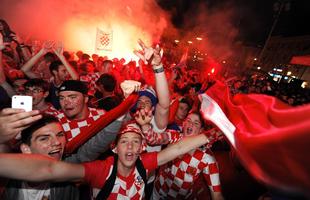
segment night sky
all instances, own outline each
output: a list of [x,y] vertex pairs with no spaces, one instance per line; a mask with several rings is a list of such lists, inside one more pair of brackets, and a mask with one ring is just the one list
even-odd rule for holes
[[[157,0],[158,4],[163,8],[172,14],[171,19],[172,23],[179,29],[184,28],[183,25],[187,17],[189,10],[202,3],[207,5],[208,9],[215,10],[224,3],[230,3],[235,11],[234,19],[232,19],[232,22],[239,31],[238,35],[236,39],[242,41],[246,44],[258,45],[262,45],[265,41],[272,26],[276,12],[274,10],[274,4],[280,0]],[[310,27],[309,23],[310,15],[310,0],[282,0],[286,2],[290,2],[289,11],[284,10],[282,11],[277,24],[272,35],[278,35],[289,36],[310,34]]]

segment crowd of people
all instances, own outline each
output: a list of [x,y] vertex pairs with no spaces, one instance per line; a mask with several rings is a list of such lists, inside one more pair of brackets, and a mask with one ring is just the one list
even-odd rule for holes
[[[1,149],[0,160],[0,195],[1,199],[156,199],[229,199],[229,194],[222,193],[220,167],[214,154],[217,149],[229,149],[229,145],[223,133],[214,125],[201,117],[198,95],[205,92],[217,79],[225,80],[230,87],[232,95],[239,93],[262,93],[276,96],[292,105],[299,105],[309,102],[309,93],[289,94],[271,81],[254,75],[249,78],[223,78],[204,75],[198,71],[182,65],[171,68],[164,66],[160,46],[150,47],[138,40],[141,50],[134,52],[140,60],[127,63],[124,58],[109,58],[103,55],[64,51],[63,44],[45,40],[40,48],[25,43],[12,31],[4,20],[0,20],[0,145]],[[10,108],[12,95],[27,95],[33,98],[33,110],[26,112],[20,109]],[[133,104],[124,104],[137,94],[137,99]],[[69,144],[78,144],[76,148],[68,150]],[[91,131],[95,123],[97,131],[94,135]],[[107,126],[100,122],[110,120]]]

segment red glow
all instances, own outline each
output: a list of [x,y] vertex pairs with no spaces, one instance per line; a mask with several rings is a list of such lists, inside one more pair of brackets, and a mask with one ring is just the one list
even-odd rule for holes
[[[123,57],[128,61],[132,59],[137,59],[132,50],[139,48],[136,40],[141,39],[148,45],[158,41],[164,29],[169,26],[169,22],[166,18],[166,12],[160,8],[155,0],[141,1],[131,0],[127,1],[117,0],[110,1],[94,0],[90,1],[70,0],[58,0],[52,1],[30,0],[26,1],[10,0],[4,0],[1,4],[0,8],[1,18],[6,19],[12,29],[25,40],[25,43],[32,43],[34,39],[41,43],[45,40],[49,40],[60,41],[64,43],[65,50],[74,51],[81,50],[86,53],[91,54],[95,53],[102,56],[106,56],[110,59]],[[96,38],[97,28],[105,32],[113,32],[112,47],[107,50],[96,50]],[[19,10],[14,15],[12,15],[12,10]]]
[[[121,57],[127,60],[135,60],[138,58],[132,53],[134,49],[140,49],[136,42],[139,38],[143,40],[147,45],[151,44],[152,39],[150,34],[143,31],[141,28],[133,26],[131,24],[121,21],[116,20],[113,22],[111,27],[107,27],[102,21],[97,21],[93,23],[80,21],[73,19],[67,23],[64,28],[65,36],[65,45],[66,49],[70,50],[75,51],[80,49],[89,54],[95,53],[101,55],[107,56],[111,59],[116,57],[120,58]],[[112,51],[102,50],[96,50],[96,32],[97,28],[108,31],[112,32],[113,36],[112,45]]]

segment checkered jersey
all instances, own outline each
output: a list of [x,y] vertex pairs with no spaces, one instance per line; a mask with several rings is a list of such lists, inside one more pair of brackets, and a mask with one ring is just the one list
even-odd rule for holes
[[[151,128],[143,132],[144,136],[144,137],[148,145],[156,145],[174,143],[182,139],[183,135],[178,131],[171,129],[166,129],[165,132],[159,133],[158,133]],[[223,140],[224,136],[221,130],[217,128],[213,128],[203,132],[207,137],[209,141],[205,146],[210,149],[214,143],[219,140]]]
[[220,140],[224,139],[224,135],[222,131],[219,128],[215,127],[216,128],[212,128],[202,133],[206,135],[209,141],[206,145],[207,148],[211,148],[214,143]]
[[153,128],[143,131],[144,137],[148,145],[158,145],[165,144],[174,143],[178,141],[183,138],[183,135],[178,132],[178,131],[170,129],[165,130],[165,132],[159,133],[155,132]]
[[[145,184],[136,167],[132,171],[129,176],[125,177],[121,176],[118,172],[115,182],[114,186],[111,193],[107,199],[113,200],[117,199],[126,200],[139,200],[144,198],[144,190]],[[83,164],[85,169],[85,175],[84,179],[94,188],[101,189],[111,174],[113,169],[114,157],[109,157],[105,160],[100,160]],[[155,170],[157,166],[157,152],[150,153],[146,153],[141,155],[141,160],[148,175],[152,170]]]
[[153,193],[153,199],[191,199],[193,194],[193,190],[194,182],[198,179],[200,174],[202,173],[211,191],[220,192],[221,190],[220,186],[219,171],[216,161],[211,152],[205,147],[201,147],[180,157],[165,165],[160,168],[159,175],[155,181],[155,187]]
[[56,116],[61,123],[67,138],[67,142],[71,140],[79,134],[84,131],[90,126],[92,122],[96,121],[99,117],[105,114],[105,111],[103,110],[92,108],[88,108],[89,110],[89,115],[86,119],[82,120],[69,120],[61,110],[57,116]]
[[99,79],[100,75],[97,71],[96,73],[90,73],[86,75],[80,76],[80,81],[87,82],[88,86],[88,95],[93,96],[94,96],[96,89],[96,81]]

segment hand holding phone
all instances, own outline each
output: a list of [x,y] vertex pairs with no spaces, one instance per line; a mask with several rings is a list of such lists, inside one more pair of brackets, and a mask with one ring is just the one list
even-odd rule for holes
[[27,112],[32,110],[32,96],[15,95],[12,98],[12,102],[11,107],[14,108],[24,109]]

